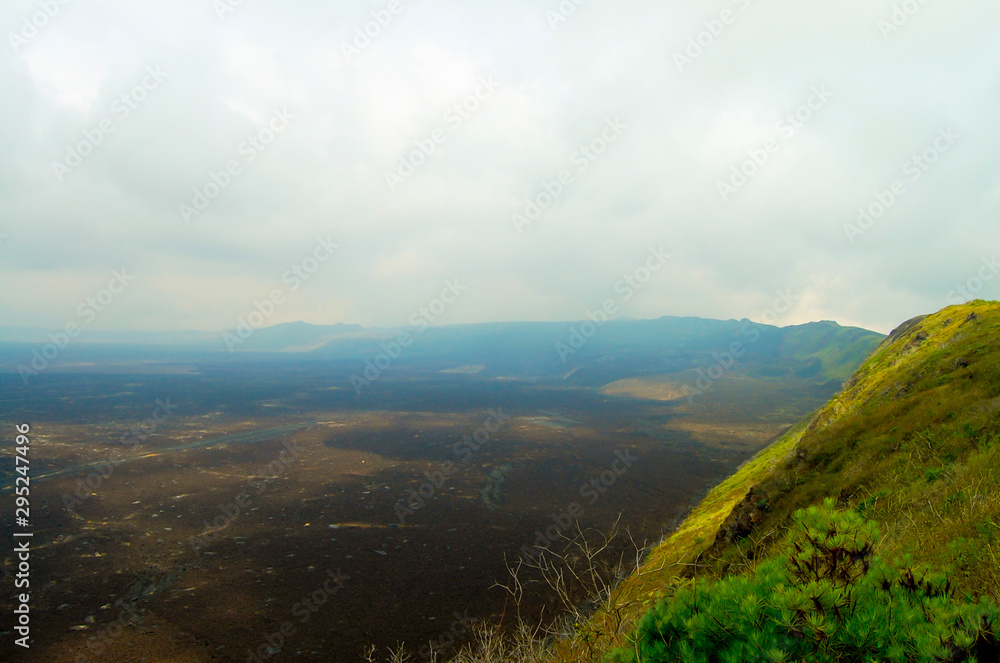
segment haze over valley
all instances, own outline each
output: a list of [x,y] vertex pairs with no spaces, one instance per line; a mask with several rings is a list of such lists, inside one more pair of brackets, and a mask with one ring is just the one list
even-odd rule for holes
[[431,663],[1000,662],[1000,358],[1000,229],[999,6],[995,0],[844,0],[839,3],[551,0],[434,0],[89,2],[10,0],[0,11],[0,479],[0,663]]

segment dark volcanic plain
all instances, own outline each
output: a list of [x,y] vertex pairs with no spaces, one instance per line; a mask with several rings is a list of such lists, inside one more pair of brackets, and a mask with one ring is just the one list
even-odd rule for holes
[[[580,527],[607,530],[619,516],[638,541],[655,542],[707,489],[830,395],[836,385],[812,386],[732,374],[691,403],[677,397],[677,386],[692,379],[681,375],[600,390],[553,379],[497,378],[459,372],[392,370],[358,396],[345,369],[335,364],[258,364],[122,366],[115,373],[59,372],[39,376],[28,397],[5,375],[0,421],[4,443],[12,442],[15,422],[32,425],[33,655],[45,661],[247,661],[251,650],[270,655],[265,660],[356,661],[369,643],[383,649],[404,642],[416,652],[429,640],[448,640],[455,617],[511,624],[516,610],[499,584],[508,581],[507,564],[575,501],[583,510]],[[401,523],[395,507],[447,461],[457,467],[422,507]],[[619,451],[640,459],[602,493],[581,494],[581,487],[611,469]],[[456,453],[455,447],[491,420],[491,411],[511,418],[475,453]],[[128,442],[128,431],[153,415],[159,401],[177,409],[138,444]],[[523,606],[522,614],[537,615],[550,599],[540,588]],[[279,643],[267,639],[288,621],[295,633]],[[343,583],[334,595],[321,588],[333,574]],[[98,480],[95,465],[111,458],[117,463]],[[4,575],[12,573],[14,558],[4,552]],[[4,494],[10,494],[10,471],[0,478]],[[5,516],[3,537],[10,542],[11,524]]]

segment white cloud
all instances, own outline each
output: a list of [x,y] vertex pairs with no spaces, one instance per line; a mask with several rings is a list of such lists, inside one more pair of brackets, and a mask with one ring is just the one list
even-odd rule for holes
[[[114,0],[98,5],[75,5],[18,53],[0,54],[0,82],[16,101],[0,109],[0,234],[0,281],[5,324],[49,325],[72,314],[73,298],[58,289],[126,264],[146,276],[102,325],[156,329],[220,327],[220,314],[248,305],[325,232],[345,246],[332,264],[281,311],[284,317],[322,323],[400,324],[447,277],[468,280],[471,290],[449,322],[575,318],[602,299],[638,255],[665,242],[677,257],[669,277],[650,284],[626,313],[635,317],[694,314],[721,318],[750,316],[781,287],[808,293],[791,319],[828,318],[885,330],[906,317],[936,309],[1000,239],[1000,169],[996,160],[1000,8],[990,0],[928,5],[887,41],[875,26],[894,3],[851,0],[833,5],[754,2],[683,74],[672,57],[729,3],[586,3],[553,33],[544,17],[552,2],[410,4],[360,55],[347,62],[340,48],[378,5],[295,0],[281,5],[243,4],[222,23],[203,1],[150,6]],[[842,227],[947,125],[963,136],[861,240],[848,244]],[[61,185],[50,164],[108,113],[113,101],[155,64],[171,74]],[[728,203],[721,202],[716,185],[821,83],[835,95]],[[516,233],[509,217],[561,170],[615,116],[630,126],[523,236]],[[502,83],[393,194],[383,174],[440,125],[448,108],[473,93],[483,75]],[[176,207],[234,157],[243,161],[241,172],[195,223],[185,227]],[[299,117],[250,162],[237,149],[286,105]],[[5,24],[19,25],[21,10],[5,9]]]

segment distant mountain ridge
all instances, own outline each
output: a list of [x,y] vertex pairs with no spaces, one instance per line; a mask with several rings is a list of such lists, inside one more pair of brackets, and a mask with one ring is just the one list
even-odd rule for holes
[[[412,337],[412,343],[398,359],[400,365],[436,363],[449,368],[482,364],[485,374],[510,374],[541,375],[573,373],[573,379],[583,384],[602,384],[621,374],[669,373],[701,367],[730,352],[733,343],[741,343],[744,356],[739,357],[743,370],[756,370],[758,377],[800,372],[801,376],[843,381],[885,337],[871,331],[824,322],[781,328],[740,320],[719,321],[699,318],[666,316],[655,320],[612,320],[599,327],[585,328],[586,323],[500,323],[430,328]],[[388,352],[397,341],[398,332],[387,330],[378,334],[338,337],[312,352],[312,356],[344,360],[354,356],[377,357]]]
[[[222,340],[225,333],[236,333],[236,330],[225,332],[187,331],[174,332],[108,331],[83,330],[75,340],[82,343],[122,345],[169,346],[184,346],[202,348],[224,348]],[[339,324],[331,325],[315,325],[304,322],[291,322],[253,330],[249,341],[239,349],[281,351],[297,346],[314,344],[329,339],[338,334],[364,330],[360,325]],[[32,327],[0,326],[0,343],[43,344],[51,342],[49,334],[57,334],[63,331]]]
[[[946,595],[1000,603],[1000,569],[996,557],[1000,531],[1000,309],[1000,303],[977,300],[904,322],[879,344],[828,403],[787,432],[708,494],[670,535],[650,552],[640,569],[618,587],[615,600],[628,609],[596,612],[584,632],[597,637],[565,639],[551,660],[566,663],[595,660],[593,654],[623,647],[624,658],[608,657],[600,660],[627,660],[639,640],[656,644],[667,640],[658,620],[679,588],[716,577],[740,583],[780,556],[795,514],[828,501],[873,523],[886,535],[877,539],[872,554],[920,569],[943,569],[947,574]],[[983,622],[970,638],[953,642],[934,636],[951,658],[907,656],[905,660],[977,661],[963,651],[978,648],[980,661],[998,661],[1000,621]],[[815,327],[800,351],[813,352],[824,333],[837,330]],[[689,632],[672,630],[672,642],[688,642]],[[652,661],[676,660],[665,650],[662,656],[642,659]],[[774,648],[774,660],[793,660]],[[833,620],[825,633],[833,633],[841,626]],[[861,657],[828,658],[822,660],[862,660]],[[757,644],[764,649],[773,643],[763,638]],[[655,603],[661,612],[648,617]],[[783,596],[787,586],[771,596]]]
[[[453,373],[475,365],[480,377],[518,376],[528,378],[564,379],[581,387],[603,386],[625,377],[667,375],[689,382],[698,377],[697,371],[733,371],[757,379],[786,378],[839,386],[886,336],[880,334],[827,321],[780,328],[744,320],[713,320],[701,318],[665,316],[654,320],[614,319],[603,322],[513,322],[385,329],[371,329],[349,324],[323,325],[296,322],[255,329],[247,327],[222,333],[200,332],[84,332],[58,353],[52,363],[104,365],[109,363],[150,362],[316,361],[333,362],[359,374],[377,362],[382,368]],[[0,326],[0,370],[13,371],[54,342],[51,331]]]

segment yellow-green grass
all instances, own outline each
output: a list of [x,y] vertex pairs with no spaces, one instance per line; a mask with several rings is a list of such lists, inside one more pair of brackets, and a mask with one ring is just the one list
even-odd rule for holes
[[[558,644],[554,661],[596,661],[626,638],[628,630],[655,599],[669,594],[673,585],[690,575],[717,576],[741,572],[770,554],[796,509],[820,503],[827,497],[837,498],[842,508],[854,508],[879,523],[883,536],[876,553],[890,559],[909,554],[916,562],[948,569],[958,592],[1000,599],[1000,392],[1000,303],[978,301],[944,310],[919,321],[886,340],[859,369],[836,398],[776,441],[707,495],[673,534],[651,552],[641,569],[622,584],[613,603],[621,608],[618,614],[597,613],[578,638]],[[721,525],[752,488],[763,507],[753,533],[737,543],[712,546]]]

